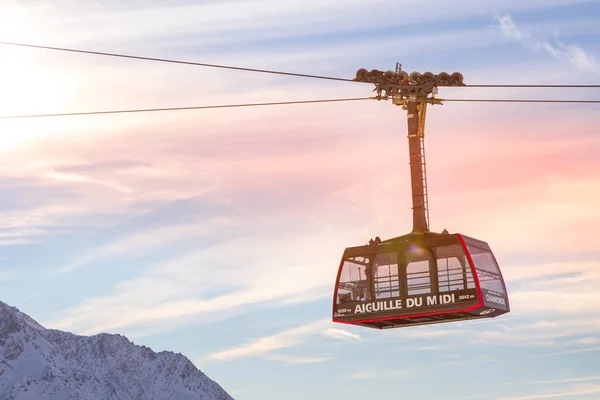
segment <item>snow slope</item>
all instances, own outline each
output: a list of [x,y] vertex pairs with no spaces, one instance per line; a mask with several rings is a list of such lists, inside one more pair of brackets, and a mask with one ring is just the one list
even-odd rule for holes
[[154,400],[234,400],[222,388],[194,366],[185,356],[165,351],[157,353],[146,347],[135,345],[122,335],[100,334],[88,337],[45,328],[19,310],[0,301],[0,400],[32,400],[43,399],[66,400]]

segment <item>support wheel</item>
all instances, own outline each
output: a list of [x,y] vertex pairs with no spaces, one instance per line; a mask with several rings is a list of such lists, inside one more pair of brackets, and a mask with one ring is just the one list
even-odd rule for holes
[[412,82],[416,84],[420,84],[422,79],[422,75],[419,72],[415,71],[411,73],[409,77],[410,82]]
[[404,71],[400,71],[400,72],[396,74],[396,83],[399,84],[403,84],[408,83],[409,79],[409,75],[408,73]]
[[462,85],[463,83],[463,76],[462,74],[458,72],[454,72],[451,76],[452,84],[455,85]]
[[437,82],[438,86],[449,86],[451,83],[451,75],[446,72],[442,72],[438,75]]
[[424,83],[433,82],[435,77],[433,73],[428,71],[429,72],[425,72],[422,77],[422,82]]
[[355,80],[360,82],[364,82],[368,80],[369,74],[368,70],[364,68],[360,68],[356,73],[356,77]]

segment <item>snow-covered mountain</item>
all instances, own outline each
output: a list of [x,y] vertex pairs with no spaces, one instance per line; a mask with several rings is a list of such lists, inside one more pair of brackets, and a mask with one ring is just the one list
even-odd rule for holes
[[66,400],[203,400],[234,400],[222,388],[194,366],[189,359],[182,355],[164,351],[156,353],[147,347],[135,345],[122,335],[100,334],[93,336],[80,336],[65,332],[45,328],[19,310],[0,301],[0,400],[34,400],[43,399]]

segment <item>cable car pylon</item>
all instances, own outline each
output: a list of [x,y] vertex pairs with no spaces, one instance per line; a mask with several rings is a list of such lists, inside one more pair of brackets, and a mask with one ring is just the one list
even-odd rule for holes
[[438,92],[438,86],[465,86],[462,73],[456,72],[450,74],[443,72],[437,76],[430,72],[421,73],[415,72],[409,74],[401,69],[401,64],[397,63],[395,72],[390,70],[385,72],[377,70],[368,71],[364,69],[357,70],[355,81],[375,83],[377,95],[374,99],[387,100],[391,98],[392,103],[407,111],[408,137],[412,194],[413,224],[413,233],[429,232],[429,217],[427,187],[427,180],[424,143],[426,114],[428,104],[443,104],[442,100],[434,97]]
[[354,80],[375,84],[376,100],[390,100],[407,112],[407,122],[412,196],[413,228],[411,233],[382,241],[378,237],[365,246],[346,247],[338,272],[333,297],[333,322],[354,324],[372,328],[383,329],[483,318],[491,318],[510,312],[507,290],[498,264],[487,243],[458,233],[450,234],[446,229],[442,233],[430,232],[424,138],[427,105],[444,104],[436,96],[439,86],[464,86],[462,73],[437,73],[404,72],[398,62],[395,71],[386,71],[359,69]]

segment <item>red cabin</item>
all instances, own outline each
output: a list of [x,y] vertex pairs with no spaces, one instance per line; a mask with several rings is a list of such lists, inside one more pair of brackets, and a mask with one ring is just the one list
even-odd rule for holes
[[487,243],[459,234],[437,234],[430,231],[419,234],[410,234],[396,238],[363,246],[346,248],[338,272],[334,294],[333,322],[354,324],[379,329],[393,328],[483,318],[492,318],[509,312],[510,308],[506,288],[500,269],[492,252]]

